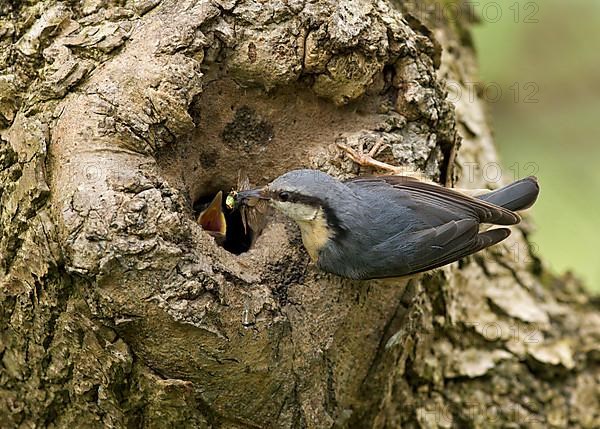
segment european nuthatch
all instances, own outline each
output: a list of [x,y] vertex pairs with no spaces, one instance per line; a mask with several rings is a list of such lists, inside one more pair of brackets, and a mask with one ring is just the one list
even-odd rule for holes
[[476,197],[472,197],[451,189],[403,176],[384,176],[360,177],[342,182],[320,171],[304,169],[287,172],[263,188],[238,192],[235,197],[237,203],[242,205],[251,200],[269,200],[273,206],[297,222],[300,228],[304,245],[311,257],[322,270],[352,279],[365,279],[406,276],[443,266],[498,243],[509,236],[510,230],[505,227],[480,231],[481,224],[500,225],[515,225],[522,219],[514,212],[530,207],[538,197],[539,187],[535,177],[525,178],[495,191]]

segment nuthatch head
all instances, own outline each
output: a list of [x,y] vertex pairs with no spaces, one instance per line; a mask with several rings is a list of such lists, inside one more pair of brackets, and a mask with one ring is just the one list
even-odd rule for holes
[[508,228],[498,228],[480,232],[481,224],[512,225],[519,223],[521,217],[513,212],[530,207],[538,197],[539,187],[534,177],[526,178],[500,189],[474,198],[448,188],[402,176],[385,176],[361,177],[342,182],[320,171],[304,169],[291,171],[279,177],[265,187],[238,192],[235,197],[238,205],[251,204],[261,200],[268,200],[272,206],[291,218],[300,226],[304,245],[317,266],[326,271],[353,279],[363,279],[406,276],[443,266],[502,241],[511,233]]

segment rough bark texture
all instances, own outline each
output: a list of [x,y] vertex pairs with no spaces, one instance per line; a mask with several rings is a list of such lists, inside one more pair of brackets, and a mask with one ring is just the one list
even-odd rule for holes
[[199,199],[232,187],[242,167],[254,183],[263,183],[292,168],[311,166],[345,178],[359,171],[334,148],[338,138],[353,146],[383,138],[391,146],[382,159],[422,171],[435,180],[480,188],[486,183],[466,177],[466,166],[497,160],[483,102],[461,97],[454,107],[447,99],[446,81],[471,82],[477,75],[467,22],[453,19],[432,0],[391,1],[117,0],[49,1],[0,4],[0,426],[5,427],[279,427],[283,428],[370,427],[600,427],[600,318],[597,307],[572,277],[554,278],[529,250],[525,229],[515,231],[509,242],[415,281],[348,281],[315,270],[301,246],[297,227],[283,219],[274,219],[250,251],[237,256],[222,249],[194,222],[193,204]]

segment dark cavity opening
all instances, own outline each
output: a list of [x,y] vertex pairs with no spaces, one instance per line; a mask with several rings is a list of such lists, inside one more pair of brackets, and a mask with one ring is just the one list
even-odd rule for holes
[[[228,251],[237,255],[246,252],[250,249],[254,238],[254,234],[249,228],[245,231],[240,210],[232,210],[226,207],[225,202],[228,193],[230,189],[221,191],[223,192],[221,208],[225,217],[226,227],[226,233],[225,237],[215,237],[215,242]],[[194,212],[197,220],[201,212],[209,206],[218,192],[208,194],[199,198],[193,205]]]

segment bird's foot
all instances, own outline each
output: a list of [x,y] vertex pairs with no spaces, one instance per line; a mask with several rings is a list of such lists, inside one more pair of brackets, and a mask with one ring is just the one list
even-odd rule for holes
[[411,177],[420,180],[427,180],[422,173],[406,167],[404,166],[396,166],[376,160],[374,157],[389,146],[379,139],[368,152],[365,154],[364,145],[361,141],[359,144],[358,150],[356,150],[344,143],[336,142],[337,147],[346,153],[349,158],[362,167],[369,167],[388,171],[393,175]]
[[373,146],[368,153],[365,154],[363,142],[359,143],[359,147],[357,151],[344,143],[336,142],[337,147],[346,153],[349,158],[362,167],[371,167],[377,169],[381,169],[389,171],[393,174],[403,174],[403,168],[395,166],[379,161],[374,158],[376,156],[383,150],[389,146],[379,139]]

